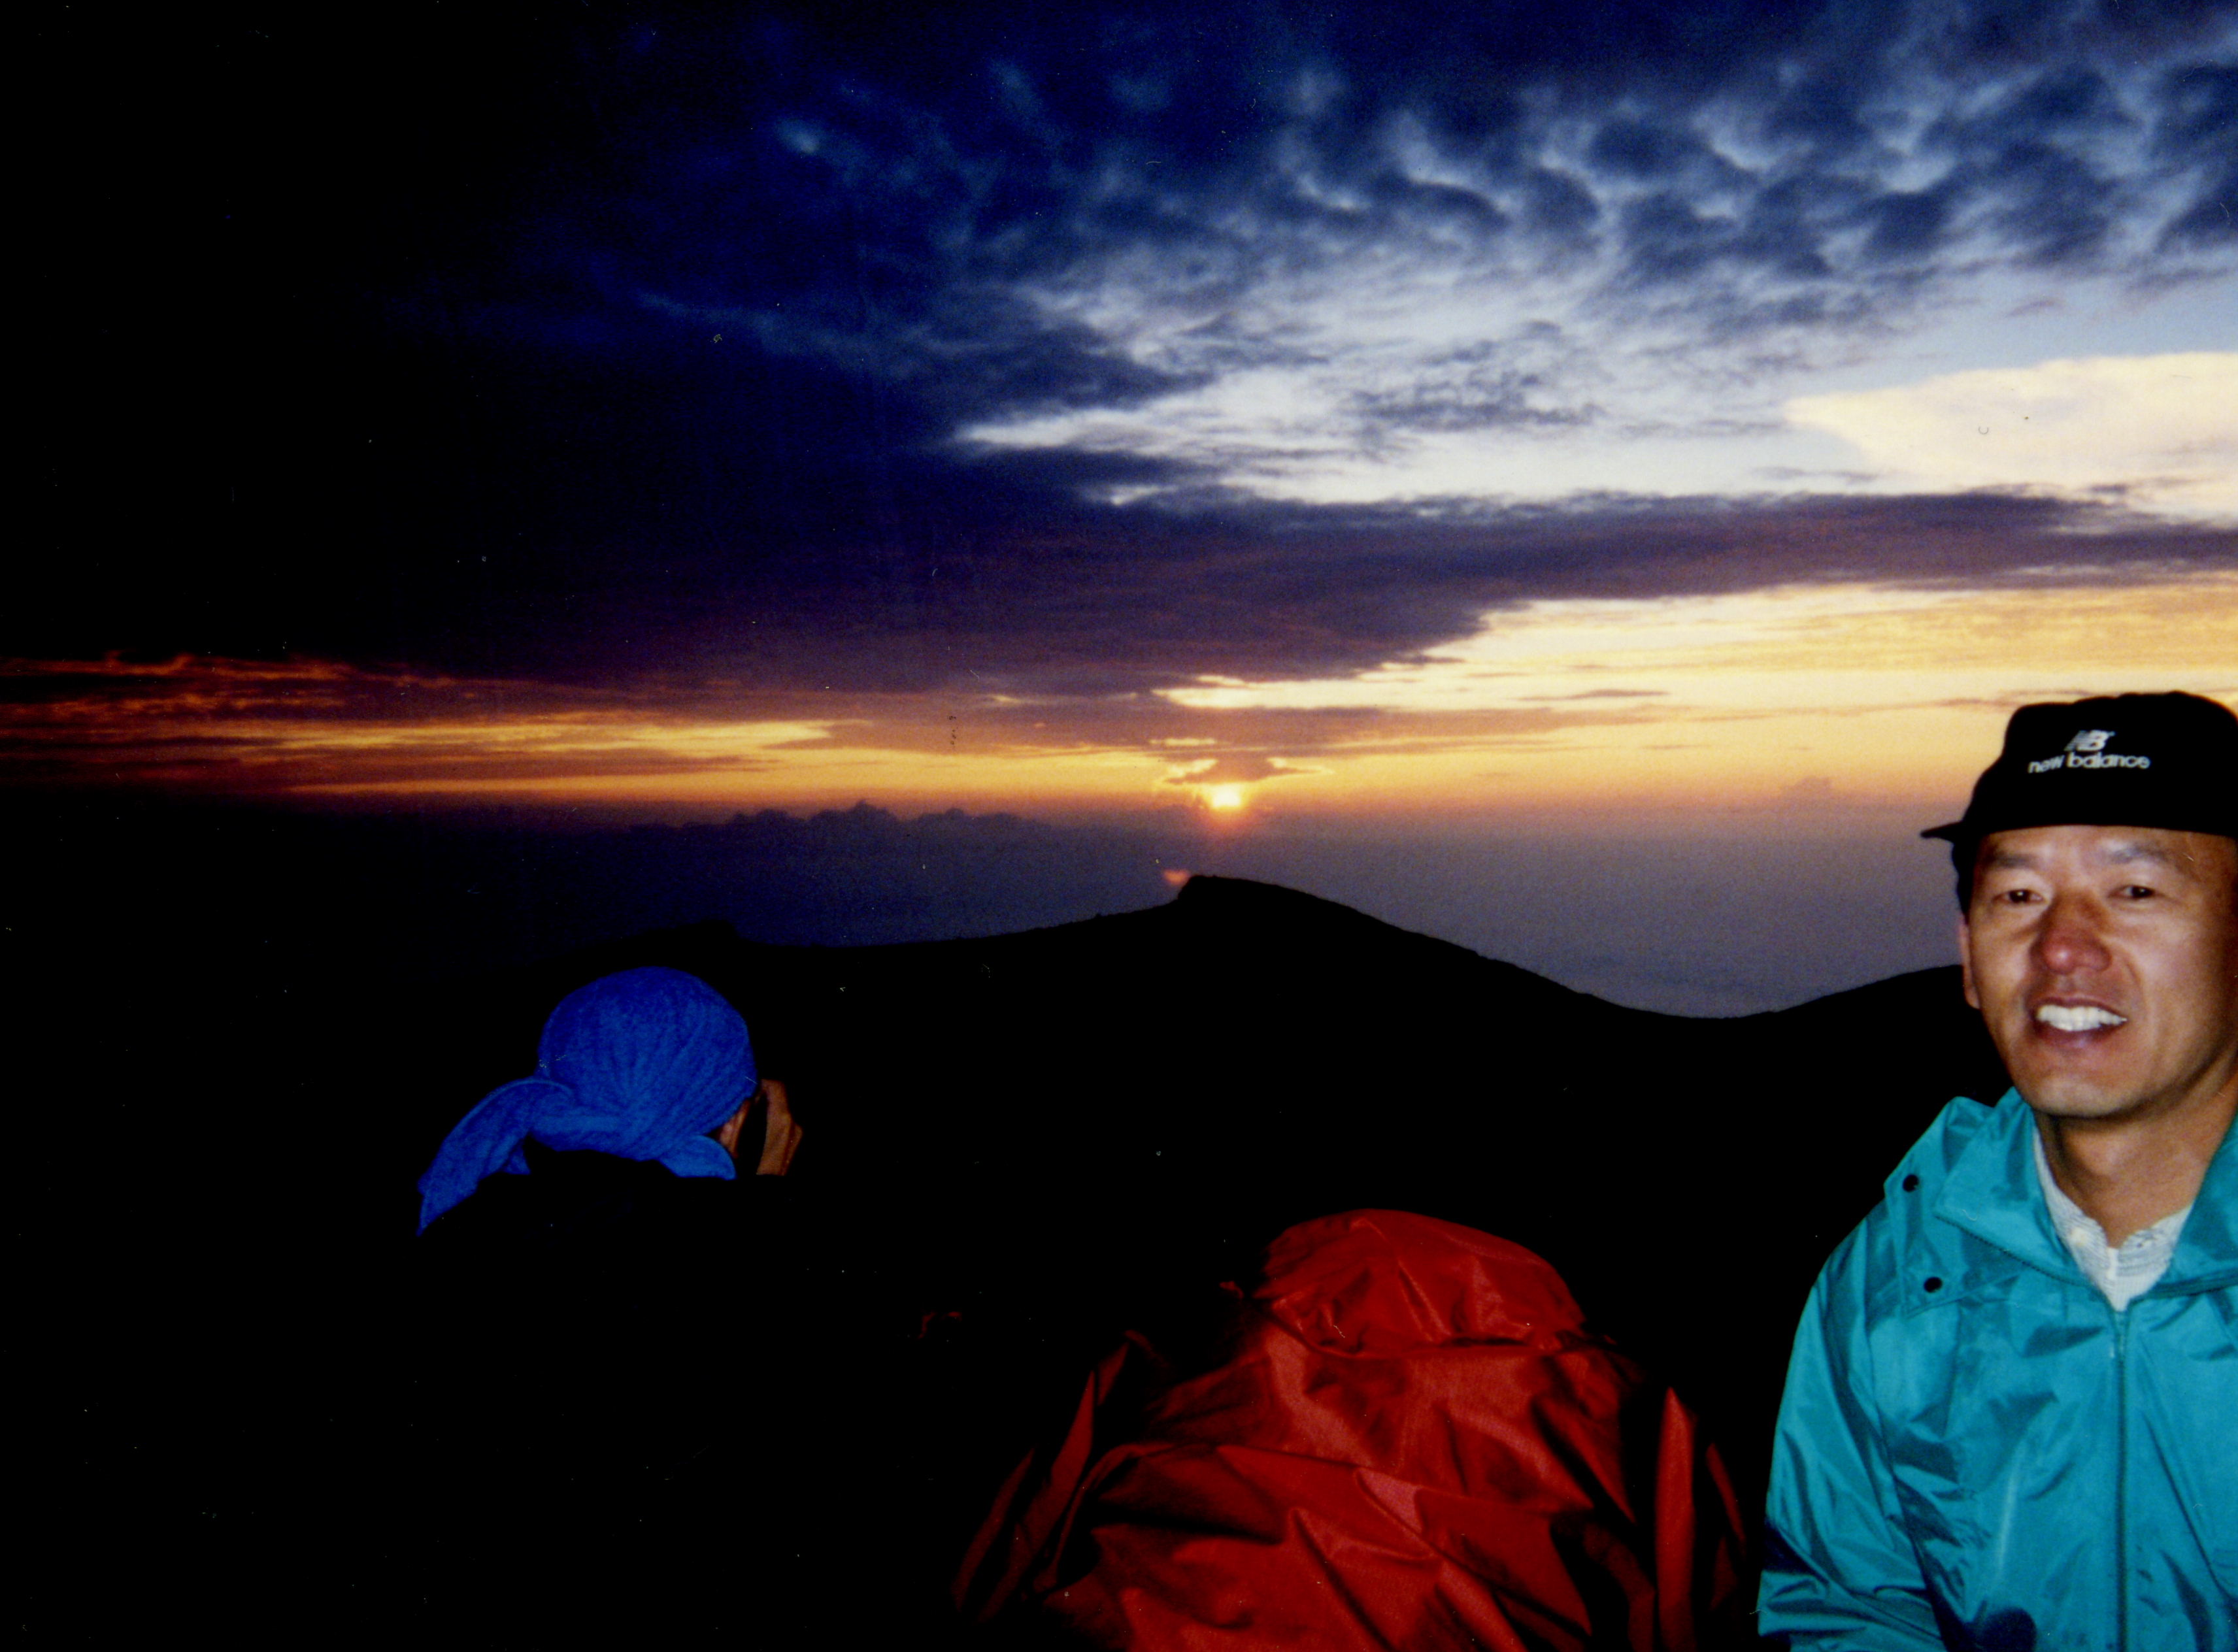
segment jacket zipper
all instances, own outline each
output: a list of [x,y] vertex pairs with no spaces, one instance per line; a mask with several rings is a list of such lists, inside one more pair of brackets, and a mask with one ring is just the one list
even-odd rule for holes
[[2128,1524],[2128,1475],[2129,1412],[2127,1399],[2127,1345],[2130,1318],[2127,1312],[2116,1312],[2116,1409],[2117,1446],[2116,1539],[2117,1575],[2116,1579],[2117,1645],[2122,1652],[2129,1652],[2129,1596],[2131,1577]]

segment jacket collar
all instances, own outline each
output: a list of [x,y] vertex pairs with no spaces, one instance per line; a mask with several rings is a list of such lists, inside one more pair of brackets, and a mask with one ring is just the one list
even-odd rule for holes
[[[2037,1177],[2029,1133],[2036,1128],[2035,1115],[2016,1090],[2009,1089],[1953,1164],[1935,1204],[1936,1215],[2032,1266],[2068,1278],[2080,1273],[2052,1226]],[[2238,1130],[2228,1133],[2211,1164],[2158,1292],[2220,1285],[2238,1276]]]
[[2062,1277],[2079,1277],[2079,1271],[2053,1228],[2036,1174],[2027,1133],[2036,1128],[2034,1114],[2015,1089],[2009,1089],[1953,1163],[1935,1203],[1935,1215],[2029,1265]]

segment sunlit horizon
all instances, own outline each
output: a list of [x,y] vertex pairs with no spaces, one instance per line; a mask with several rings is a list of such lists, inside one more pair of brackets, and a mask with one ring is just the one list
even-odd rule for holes
[[1652,599],[1539,599],[1488,613],[1471,637],[1368,671],[1311,680],[1219,678],[1098,698],[943,688],[902,694],[752,694],[671,682],[635,692],[385,673],[329,662],[17,663],[5,669],[23,690],[4,712],[17,754],[45,750],[56,781],[247,796],[543,801],[667,809],[842,807],[857,801],[1063,814],[1192,803],[1215,814],[1502,813],[1540,809],[1674,810],[1923,801],[1960,791],[1993,750],[2010,707],[2030,700],[2179,688],[2238,702],[2238,576],[2205,574],[2162,582],[1983,588],[1824,585]]

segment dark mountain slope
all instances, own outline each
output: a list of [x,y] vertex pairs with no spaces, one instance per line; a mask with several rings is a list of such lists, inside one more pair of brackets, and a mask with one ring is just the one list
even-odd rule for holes
[[[788,1078],[811,1136],[797,1173],[818,1193],[861,1278],[873,1275],[901,1311],[939,1314],[995,1436],[1014,1428],[1129,1325],[1155,1325],[1297,1219],[1371,1205],[1419,1210],[1516,1239],[1562,1267],[1588,1311],[1706,1412],[1753,1503],[1794,1318],[1826,1252],[1874,1204],[1886,1171],[1951,1094],[1994,1099],[2003,1081],[1951,968],[1917,973],[1771,1014],[1712,1021],[1628,1010],[1308,895],[1236,880],[1197,877],[1168,907],[991,939],[841,950],[758,947],[715,925],[644,938],[524,972],[446,1010],[419,1057],[429,1080],[387,1158],[390,1206],[452,1118],[489,1085],[528,1070],[540,1018],[564,991],[606,970],[654,961],[696,970],[741,1003],[769,1071]],[[989,1437],[987,1463],[1001,1461],[1010,1443]]]

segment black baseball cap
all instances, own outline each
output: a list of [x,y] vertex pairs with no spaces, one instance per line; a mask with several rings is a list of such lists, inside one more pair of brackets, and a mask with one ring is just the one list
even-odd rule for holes
[[2185,692],[2129,694],[2022,706],[2009,721],[2002,753],[1977,781],[1963,819],[1922,832],[1921,836],[1975,844],[1991,833],[2030,827],[2069,824],[2154,828],[2238,836],[2238,716],[2216,701]]

